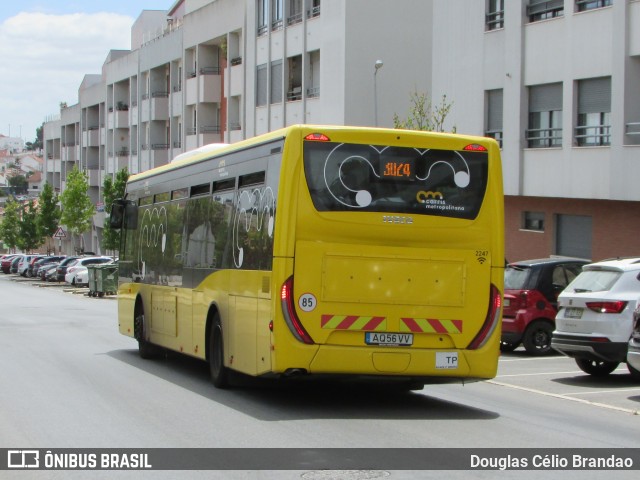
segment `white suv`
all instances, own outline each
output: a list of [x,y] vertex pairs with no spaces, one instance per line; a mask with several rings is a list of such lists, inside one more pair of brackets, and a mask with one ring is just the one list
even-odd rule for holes
[[[566,288],[558,297],[559,310],[556,317],[556,329],[552,335],[551,347],[561,353],[574,358],[579,368],[589,374],[596,376],[606,376],[617,368],[619,364],[626,361],[628,345],[633,326],[633,313],[636,308],[640,294],[640,258],[626,258],[598,262],[584,266],[582,271]],[[630,373],[634,376],[640,377],[640,371],[627,363]]]

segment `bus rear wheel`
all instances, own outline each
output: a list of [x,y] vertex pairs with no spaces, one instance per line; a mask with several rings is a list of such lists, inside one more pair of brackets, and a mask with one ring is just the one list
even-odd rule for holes
[[216,314],[213,320],[210,333],[209,354],[209,360],[211,379],[215,387],[220,388],[225,388],[229,386],[229,369],[224,364],[224,349],[221,322],[218,314]]

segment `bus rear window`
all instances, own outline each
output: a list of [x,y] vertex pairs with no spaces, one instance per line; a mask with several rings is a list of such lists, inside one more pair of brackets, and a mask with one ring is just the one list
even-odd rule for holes
[[473,220],[480,210],[487,185],[488,171],[488,153],[478,151],[461,151],[324,142],[304,142],[304,164],[306,180],[315,208],[319,211],[360,211],[431,215]]

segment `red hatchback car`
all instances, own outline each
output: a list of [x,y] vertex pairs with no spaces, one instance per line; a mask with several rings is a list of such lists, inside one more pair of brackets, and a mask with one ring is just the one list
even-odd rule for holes
[[544,355],[551,352],[551,337],[554,330],[558,296],[573,279],[581,272],[582,266],[591,263],[587,260],[565,257],[525,260],[507,264],[505,271],[505,285],[501,345],[501,351],[513,351],[522,343],[528,353],[534,355]]
[[0,267],[3,273],[8,274],[10,273],[11,264],[13,260],[17,255],[18,254],[6,254],[8,255],[3,255],[0,261]]

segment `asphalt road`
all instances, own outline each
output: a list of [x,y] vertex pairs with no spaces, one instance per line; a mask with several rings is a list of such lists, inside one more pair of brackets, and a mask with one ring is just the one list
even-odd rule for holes
[[[243,380],[234,390],[216,390],[209,381],[207,365],[172,353],[153,361],[139,359],[136,342],[117,333],[117,299],[94,298],[63,291],[62,287],[37,288],[34,281],[18,281],[12,276],[0,276],[0,448],[36,448],[40,449],[109,448],[293,448],[314,449],[337,448],[376,448],[397,452],[413,448],[436,449],[439,455],[469,449],[494,448],[494,452],[529,451],[546,448],[583,450],[589,448],[616,449],[640,447],[640,382],[633,381],[624,366],[602,381],[583,374],[571,359],[560,356],[533,358],[518,350],[501,357],[498,377],[491,381],[462,385],[428,386],[420,392],[400,393],[360,385],[319,382],[281,383]],[[329,471],[315,468],[280,471],[251,470],[183,472],[0,471],[0,478],[223,478],[242,479],[303,478],[307,480],[382,478],[496,478],[540,478],[541,471],[416,471],[410,463],[400,466],[392,461],[390,469]],[[601,478],[606,472],[561,469],[543,472],[543,478]],[[615,471],[615,478],[639,478],[636,471]]]

